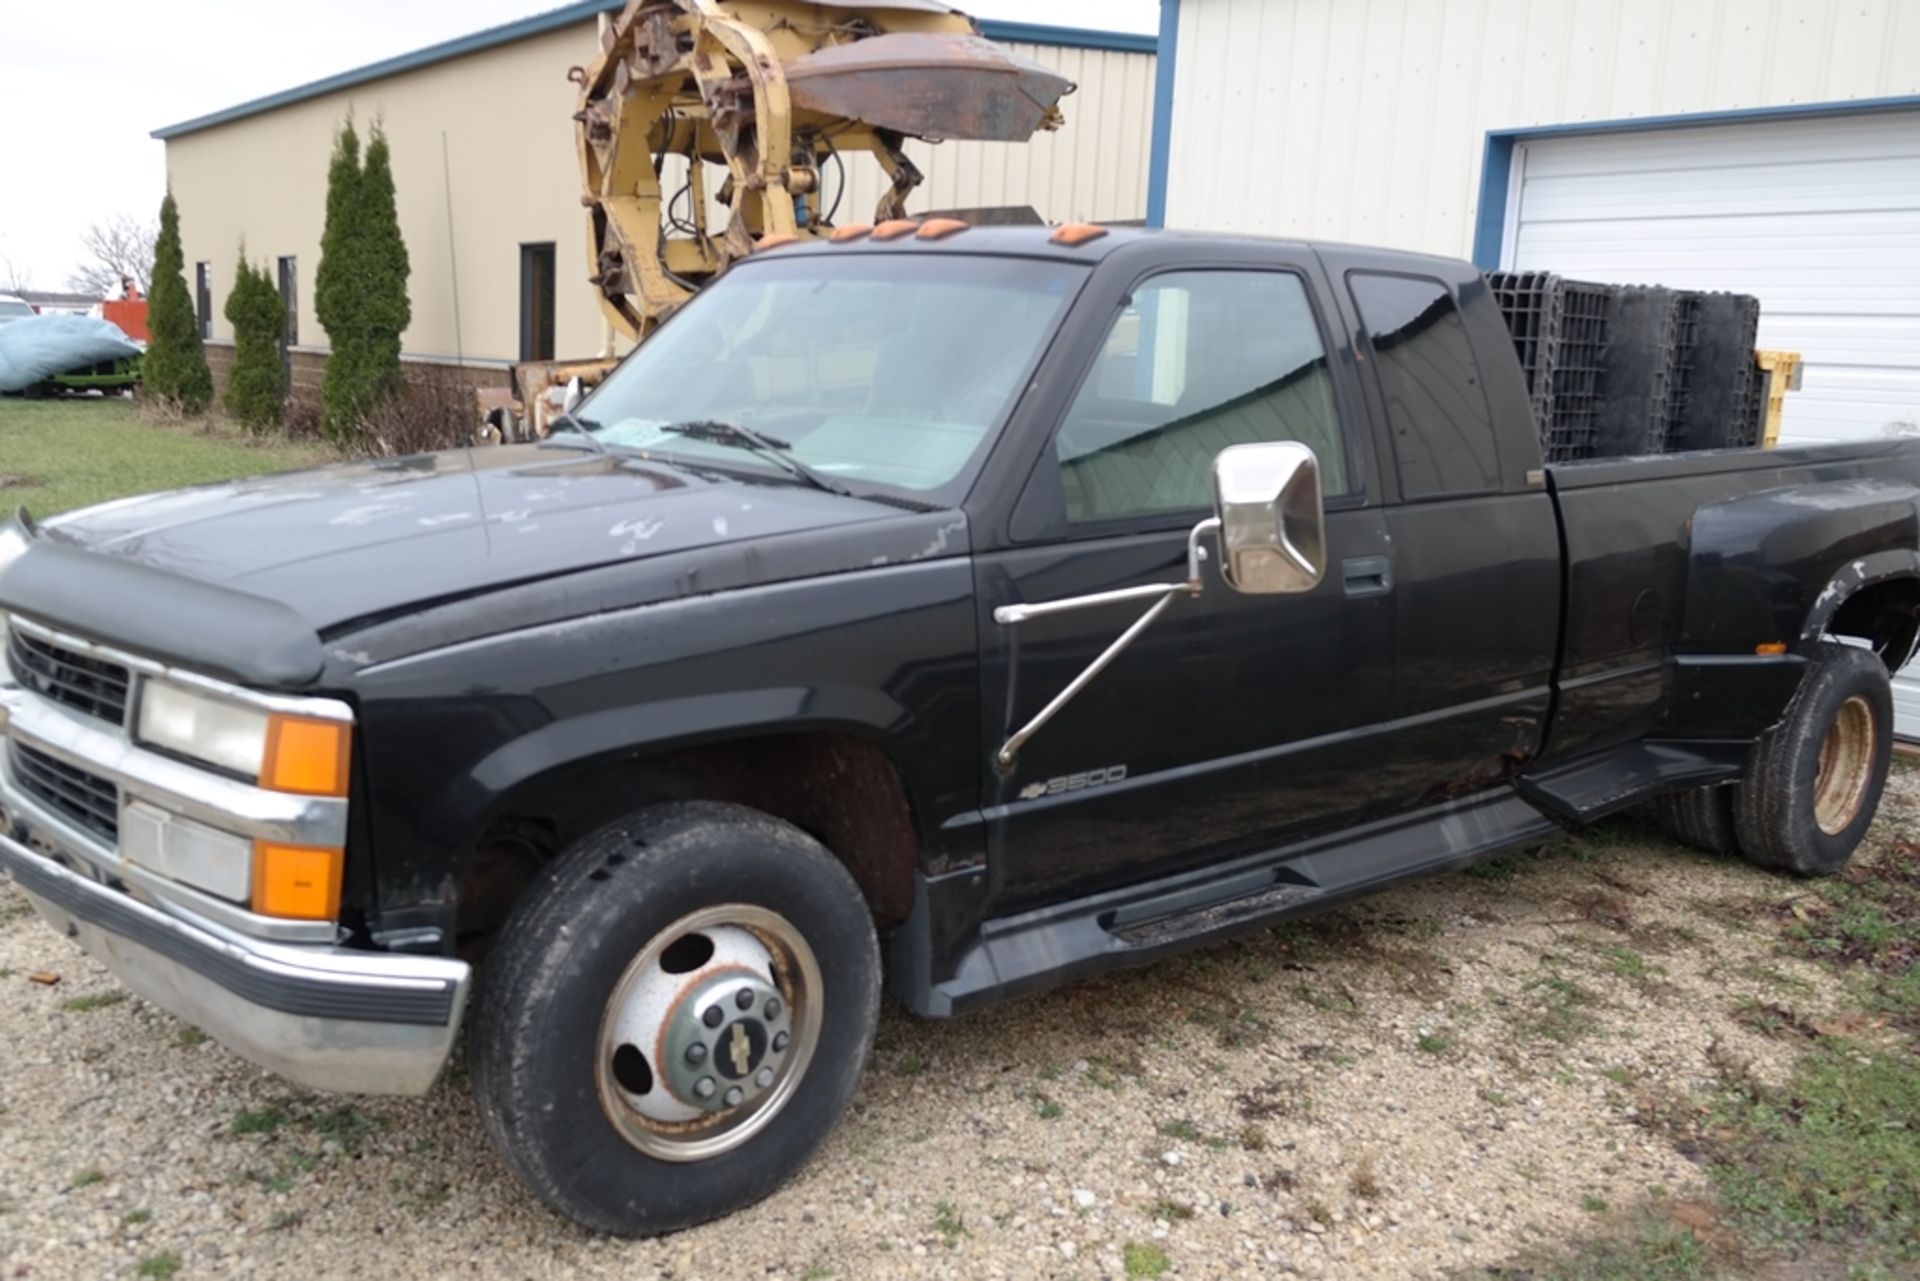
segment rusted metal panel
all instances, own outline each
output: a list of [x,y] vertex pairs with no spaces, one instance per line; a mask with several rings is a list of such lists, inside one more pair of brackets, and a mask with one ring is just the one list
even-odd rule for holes
[[876,10],[906,10],[944,14],[961,12],[954,7],[939,0],[814,0],[814,2],[837,8]]
[[970,140],[1021,142],[1058,117],[1053,115],[1059,99],[1072,90],[1072,83],[1049,69],[1019,57],[981,36],[894,32],[816,51],[789,62],[784,70],[795,106],[803,110],[862,122],[912,136]]

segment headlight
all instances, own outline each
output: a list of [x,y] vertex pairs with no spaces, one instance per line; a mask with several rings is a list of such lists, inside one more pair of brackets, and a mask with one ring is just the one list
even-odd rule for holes
[[260,710],[202,693],[169,681],[156,679],[146,682],[140,701],[137,737],[142,741],[256,780],[267,789],[316,796],[345,796],[348,791],[351,732],[346,721]]
[[156,680],[146,683],[140,702],[138,736],[144,742],[209,763],[250,778],[259,777],[265,761],[269,714],[196,693],[176,685]]

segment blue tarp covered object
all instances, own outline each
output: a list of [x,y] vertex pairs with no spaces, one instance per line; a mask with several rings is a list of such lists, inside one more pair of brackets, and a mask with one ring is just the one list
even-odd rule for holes
[[0,326],[0,393],[22,391],[55,375],[138,354],[145,348],[108,321],[79,315],[45,315],[22,318]]

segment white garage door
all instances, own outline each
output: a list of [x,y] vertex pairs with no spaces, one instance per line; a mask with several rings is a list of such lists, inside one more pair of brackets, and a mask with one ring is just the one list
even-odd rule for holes
[[[1920,433],[1920,110],[1906,110],[1544,139],[1520,143],[1515,149],[1503,267],[1550,271],[1572,278],[1750,293],[1762,300],[1759,347],[1799,351],[1806,358],[1802,390],[1787,396],[1782,439],[1788,442],[1851,441]],[[1895,686],[1901,735],[1920,739],[1920,663]]]

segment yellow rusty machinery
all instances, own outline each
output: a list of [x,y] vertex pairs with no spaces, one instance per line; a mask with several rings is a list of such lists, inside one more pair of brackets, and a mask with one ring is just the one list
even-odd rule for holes
[[[900,218],[921,175],[903,151],[905,139],[1022,142],[1063,122],[1058,104],[1074,85],[982,36],[972,18],[936,0],[632,0],[603,30],[599,57],[569,74],[581,90],[575,121],[587,224],[587,270],[613,331],[637,342],[710,280],[761,244],[828,234],[837,220],[861,222]],[[554,388],[576,377],[591,384],[612,362],[606,359],[521,366],[515,371],[533,434],[543,434]],[[878,162],[888,179],[875,210],[841,210],[849,166],[862,162]]]

